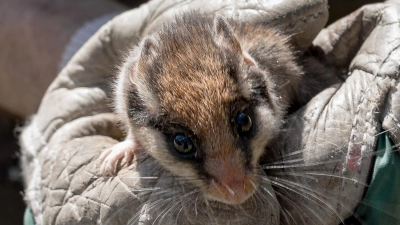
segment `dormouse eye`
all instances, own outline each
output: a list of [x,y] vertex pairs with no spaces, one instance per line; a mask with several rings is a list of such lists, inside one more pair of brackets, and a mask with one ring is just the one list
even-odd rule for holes
[[176,151],[180,154],[185,155],[193,153],[193,149],[194,150],[192,142],[190,138],[184,135],[178,134],[180,135],[176,135],[174,139],[174,146]]
[[252,121],[250,117],[246,114],[242,112],[237,116],[236,121],[236,127],[239,134],[243,134],[247,132],[251,129],[252,125]]

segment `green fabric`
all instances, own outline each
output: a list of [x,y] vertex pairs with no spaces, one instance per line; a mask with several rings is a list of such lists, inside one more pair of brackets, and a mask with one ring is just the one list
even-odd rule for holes
[[34,219],[30,210],[29,207],[27,207],[24,214],[24,223],[22,224],[27,225],[35,225]]
[[379,136],[377,145],[376,158],[372,178],[364,199],[357,209],[355,215],[363,224],[370,225],[400,225],[400,192],[397,191],[400,189],[400,154],[397,150],[392,148],[393,144],[389,137],[388,133],[385,132]]

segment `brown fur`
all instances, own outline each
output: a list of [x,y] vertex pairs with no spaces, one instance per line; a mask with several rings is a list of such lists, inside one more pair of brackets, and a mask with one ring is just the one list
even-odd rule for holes
[[[259,160],[267,143],[277,134],[286,110],[291,104],[309,99],[313,93],[308,96],[299,96],[303,72],[296,62],[294,54],[287,43],[288,39],[275,30],[266,28],[265,25],[252,25],[234,22],[227,23],[222,17],[195,13],[188,13],[172,22],[166,24],[160,29],[147,37],[133,50],[122,68],[116,91],[118,112],[127,125],[130,136],[141,143],[145,149],[165,167],[174,174],[192,179],[195,186],[200,187],[209,198],[232,204],[242,203],[255,191],[257,183],[255,176]],[[181,133],[191,138],[197,150],[195,159],[187,160],[176,155],[170,147],[171,137]],[[248,136],[240,136],[236,130],[235,123],[236,116],[244,110],[253,120],[253,129]]]

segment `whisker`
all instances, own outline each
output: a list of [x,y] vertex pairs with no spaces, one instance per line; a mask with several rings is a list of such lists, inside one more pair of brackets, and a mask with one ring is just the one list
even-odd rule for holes
[[195,203],[195,211],[196,217],[198,215],[197,206],[198,196],[199,198],[200,192],[196,197],[194,203],[195,201],[194,205]]
[[289,157],[297,155],[302,153],[305,151],[302,149],[300,150],[294,151],[286,154],[282,154],[281,158],[276,159],[279,160],[286,158],[290,158]]
[[[265,199],[273,208],[275,206],[271,204],[274,202],[279,206],[281,214],[282,214],[289,225],[290,221],[288,218],[287,214],[291,214],[287,211],[284,210],[287,210],[283,208],[281,204],[276,197],[276,196],[271,193],[272,192],[265,187],[261,185],[263,184],[261,183],[265,182],[269,185],[272,183],[267,179],[261,179],[260,188],[259,192],[263,191],[267,193],[271,198],[270,199],[266,196],[262,194],[259,195],[259,197],[261,197]],[[277,193],[276,189],[274,192]],[[270,201],[272,198],[273,202]],[[262,178],[264,178],[263,176]]]
[[[169,210],[168,208],[169,207],[165,208],[168,209],[167,211],[163,210],[160,214],[160,215],[162,214],[164,215],[160,218],[159,223],[160,224],[162,224],[162,222],[166,215],[175,207],[184,201],[186,197],[187,197],[197,192],[197,190],[194,190],[194,191],[187,193],[179,197],[179,198],[176,202],[176,203],[171,206],[170,206]],[[155,219],[154,223],[156,220],[157,222],[157,220],[159,216]]]
[[235,195],[234,191],[227,185],[223,182],[222,183],[222,184],[228,191],[231,195]]
[[213,212],[212,208],[209,203],[207,198],[205,198],[206,207],[210,210],[212,215],[214,215],[214,210]]
[[[166,208],[163,207],[169,203],[171,202],[168,200],[164,200],[164,203],[161,205],[163,206],[158,208],[164,208],[161,212],[159,212],[157,217],[154,220],[152,224],[153,225],[155,224],[158,219],[161,215],[165,216],[167,214],[164,214],[164,212],[168,211],[173,208],[171,207],[172,208],[164,207]],[[157,211],[156,209],[155,211]],[[178,202],[179,204],[179,201]]]
[[360,181],[354,178],[350,178],[343,176],[331,174],[324,173],[310,172],[299,173],[291,172],[279,172],[277,173],[273,173],[273,175],[277,175],[292,176],[302,177],[310,179],[316,182],[318,182],[318,179],[312,176],[322,176],[336,178],[351,181],[355,183],[360,184],[366,187],[370,186],[367,183],[363,182]]
[[177,215],[175,219],[175,224],[178,224],[178,219],[182,210],[185,208],[181,207],[180,210],[179,210]]
[[[320,205],[319,203],[302,193],[288,186],[281,183],[280,182],[291,184],[304,189],[305,193],[310,196],[322,203],[326,206],[333,212],[335,213],[335,214],[340,220],[343,224],[344,220],[343,219],[339,214],[333,207],[333,206],[329,204],[319,197],[314,194],[315,193],[327,198],[327,197],[311,189],[299,184],[281,179],[276,177],[279,182],[270,180],[271,183],[277,186],[293,192],[302,196],[318,205]],[[342,204],[338,203],[340,205],[347,210],[352,213],[352,211],[347,209]]]
[[211,183],[217,190],[222,196],[223,194],[223,193],[216,184],[214,178],[213,180],[212,178]]
[[[286,209],[282,209],[284,213],[282,214],[285,215],[286,215],[285,219],[289,225],[290,223],[290,221],[294,221],[295,223],[296,224],[297,224],[296,220],[292,217],[291,213]],[[286,216],[288,215],[291,219],[291,220]]]
[[[300,219],[302,220],[303,224],[307,224],[306,223],[302,214],[301,211],[300,207],[294,202],[282,194],[277,191],[276,190],[276,194],[282,198],[289,202],[298,209],[298,215],[300,215]],[[288,210],[285,210],[289,215],[295,223],[296,225],[297,223],[297,221],[296,221]],[[288,221],[287,221],[288,223],[290,222]]]
[[360,181],[353,178],[350,178],[342,176],[330,174],[320,173],[311,172],[307,172],[304,174],[318,176],[323,176],[336,178],[345,180],[352,181],[352,182],[360,184],[366,187],[370,186],[366,183]]
[[[275,169],[292,168],[309,167],[323,165],[328,163],[326,162],[317,162],[315,163],[303,163],[287,165],[286,164],[282,165],[278,165],[268,166],[264,165],[263,164],[262,169],[267,170]],[[342,159],[338,160],[336,162],[342,161]]]
[[283,175],[302,177],[312,180],[316,182],[318,182],[318,179],[314,177],[309,174],[305,173],[306,174],[291,172],[276,172],[272,174],[275,175]]
[[382,134],[386,133],[393,130],[397,130],[399,128],[393,127],[395,128],[390,128],[392,129],[385,130],[374,135],[374,136],[378,136]]
[[[291,161],[293,160],[289,160],[281,161],[287,158],[291,158],[292,157],[303,153],[304,151],[304,149],[298,149],[300,150],[293,151],[289,153],[284,153],[279,157],[276,160],[276,162],[269,163],[267,163],[272,165],[274,164],[286,162],[286,163]],[[332,148],[332,149],[337,150],[343,153],[345,153],[345,150],[343,149],[338,145],[334,143],[329,141],[330,140],[318,138],[318,140],[319,142],[328,143],[335,147]],[[331,154],[331,152],[327,152],[327,153],[321,155],[315,156],[319,158],[320,157]],[[295,161],[295,162],[299,159],[294,159]]]
[[[344,157],[342,158],[330,160],[311,163],[305,163],[289,164],[285,164],[284,165],[285,161],[281,161],[280,163],[273,162],[279,165],[273,165],[270,163],[265,164],[261,165],[261,168],[265,170],[280,169],[288,168],[292,168],[309,167],[322,165],[334,163],[339,163],[345,161],[343,160],[356,160],[360,158],[360,157],[361,156],[351,156],[347,155],[346,157],[348,158],[345,159]],[[375,156],[387,150],[385,149],[381,149],[371,152],[365,152],[361,157],[371,157]],[[396,148],[400,146],[400,144],[397,144],[392,146],[393,149],[392,152],[396,152],[400,151],[400,149]],[[296,159],[296,161],[305,161],[302,159]]]

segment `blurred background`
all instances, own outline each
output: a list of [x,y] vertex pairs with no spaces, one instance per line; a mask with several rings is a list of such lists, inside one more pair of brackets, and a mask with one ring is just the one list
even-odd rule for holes
[[[136,8],[146,0],[92,0],[78,1],[56,0],[0,0],[0,7],[0,130],[0,224],[18,225],[23,223],[23,215],[25,208],[23,200],[23,185],[21,181],[18,159],[19,155],[18,135],[27,118],[37,111],[41,99],[49,85],[60,70],[63,52],[66,51],[65,47],[69,42],[72,35],[87,22],[106,14],[122,12],[130,8]],[[366,4],[383,1],[365,0],[329,0],[330,12],[329,24]]]

